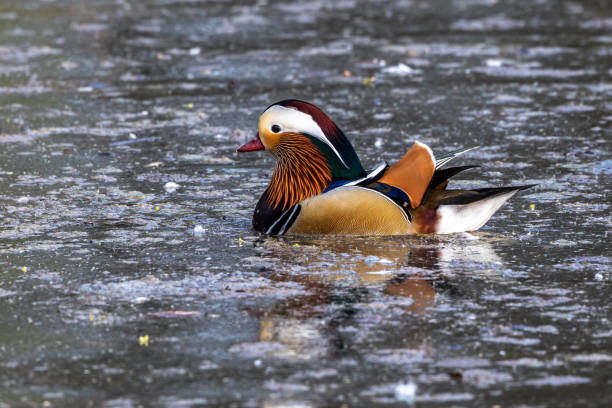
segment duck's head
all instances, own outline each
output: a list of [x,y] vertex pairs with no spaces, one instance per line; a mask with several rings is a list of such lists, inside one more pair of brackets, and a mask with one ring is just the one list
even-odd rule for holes
[[316,156],[323,159],[329,169],[331,180],[350,180],[363,177],[365,173],[358,157],[349,141],[337,125],[319,108],[307,102],[292,99],[278,102],[268,107],[259,118],[258,131],[253,139],[239,148],[237,152],[244,152],[266,150],[273,154],[280,163],[292,162],[295,166],[309,166]]

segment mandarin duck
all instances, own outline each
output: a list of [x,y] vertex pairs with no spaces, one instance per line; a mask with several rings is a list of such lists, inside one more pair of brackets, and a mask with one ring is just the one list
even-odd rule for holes
[[238,152],[268,150],[277,160],[269,185],[257,203],[253,217],[253,229],[270,235],[299,234],[387,235],[406,234],[443,234],[478,230],[510,198],[519,191],[533,186],[531,185],[463,190],[447,190],[448,179],[460,172],[477,166],[440,168],[460,154],[472,149],[461,149],[436,157],[427,145],[417,141],[400,160],[391,166],[384,162],[367,174],[351,143],[337,125],[318,107],[307,102],[292,99],[278,102],[268,107],[259,118],[258,131],[253,139],[239,148]]

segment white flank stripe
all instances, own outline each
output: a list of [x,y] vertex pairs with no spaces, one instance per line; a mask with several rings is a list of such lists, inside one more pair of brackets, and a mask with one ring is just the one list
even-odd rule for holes
[[365,177],[360,179],[355,180],[351,182],[344,184],[344,186],[352,186],[358,184],[363,181],[367,179],[371,179],[376,177],[380,172],[387,168],[387,166],[388,166],[386,162],[382,162],[382,163],[372,171]]
[[299,204],[295,205],[293,210],[282,227],[279,232],[279,235],[284,235],[288,226],[289,221],[291,220],[294,214],[297,210],[299,206]]
[[270,234],[272,230],[276,225],[282,218],[284,214],[286,214],[288,210],[284,212],[283,212],[273,224],[266,230],[266,234]]

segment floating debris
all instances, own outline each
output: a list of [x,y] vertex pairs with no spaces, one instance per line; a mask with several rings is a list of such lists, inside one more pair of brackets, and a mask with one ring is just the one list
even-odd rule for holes
[[72,61],[64,61],[60,64],[62,69],[67,70],[72,70],[78,67],[78,64]]
[[374,76],[370,76],[372,77],[367,77],[362,80],[362,84],[365,86],[372,86],[376,80],[376,77]]
[[141,346],[148,347],[149,345],[149,335],[141,335],[143,336],[139,336],[139,345]]

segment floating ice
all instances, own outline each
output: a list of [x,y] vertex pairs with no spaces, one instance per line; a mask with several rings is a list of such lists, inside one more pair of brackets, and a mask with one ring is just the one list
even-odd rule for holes
[[504,61],[500,59],[487,59],[486,61],[486,65],[489,67],[500,67],[503,65]]
[[164,189],[169,193],[172,193],[176,192],[180,185],[174,182],[168,182],[164,185]]
[[196,225],[193,230],[193,234],[198,237],[203,236],[206,232],[207,230],[203,227],[200,225]]
[[397,400],[405,402],[409,404],[414,404],[417,387],[415,383],[409,382],[411,383],[401,383],[397,385],[394,390],[394,395]]
[[405,64],[401,63],[400,64],[392,66],[387,67],[382,70],[382,72],[392,75],[396,75],[400,76],[413,74],[415,70]]

